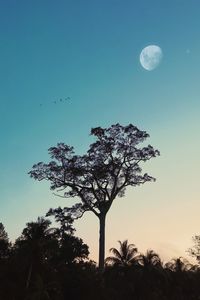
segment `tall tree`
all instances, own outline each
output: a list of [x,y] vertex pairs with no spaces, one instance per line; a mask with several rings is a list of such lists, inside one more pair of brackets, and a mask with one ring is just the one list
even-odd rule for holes
[[140,163],[145,162],[158,155],[159,151],[154,149],[151,145],[141,148],[136,146],[150,136],[146,131],[142,131],[131,124],[127,126],[122,126],[118,123],[108,128],[97,127],[92,129],[91,134],[97,139],[90,146],[86,154],[82,155],[75,155],[73,148],[63,143],[58,143],[56,147],[52,147],[48,150],[52,160],[48,164],[41,162],[35,164],[29,173],[32,178],[39,180],[46,180],[50,181],[50,188],[53,190],[63,191],[63,197],[79,197],[81,201],[70,208],[64,210],[75,218],[79,218],[87,211],[93,212],[99,219],[100,224],[99,245],[99,268],[102,270],[104,266],[105,248],[105,224],[106,216],[115,198],[123,196],[127,186],[137,186],[149,181],[154,181],[155,179],[146,173],[142,174]]

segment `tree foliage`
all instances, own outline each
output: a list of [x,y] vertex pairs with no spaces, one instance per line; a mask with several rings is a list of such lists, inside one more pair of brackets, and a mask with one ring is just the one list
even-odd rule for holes
[[194,243],[193,247],[188,249],[188,253],[197,260],[198,264],[200,264],[200,235],[196,235],[192,237],[193,243]]
[[126,240],[122,242],[118,240],[120,247],[118,251],[116,248],[111,248],[110,251],[113,255],[106,258],[106,264],[110,265],[125,266],[129,266],[134,264],[138,262],[138,258],[137,253],[138,255],[137,249],[134,244],[128,244],[128,240]]
[[84,212],[89,210],[98,215],[103,211],[108,211],[112,203],[116,196],[123,196],[127,186],[136,186],[155,179],[146,173],[142,175],[142,170],[138,163],[145,162],[153,157],[159,155],[159,151],[149,145],[142,148],[136,147],[149,136],[145,131],[141,131],[133,125],[123,126],[117,124],[105,129],[99,127],[91,129],[91,134],[95,136],[96,141],[90,145],[88,152],[84,155],[74,155],[74,148],[62,143],[58,143],[56,147],[50,147],[49,153],[52,160],[48,163],[40,162],[34,165],[30,175],[37,180],[49,180],[52,191],[58,189],[64,190],[64,197],[78,197],[83,201],[75,204],[72,208],[65,209],[75,217],[80,217]]
[[0,259],[6,258],[9,253],[10,244],[9,241],[8,236],[6,232],[3,224],[1,222],[0,224]]

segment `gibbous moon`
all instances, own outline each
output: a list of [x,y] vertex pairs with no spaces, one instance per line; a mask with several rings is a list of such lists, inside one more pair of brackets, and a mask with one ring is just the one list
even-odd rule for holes
[[163,56],[162,51],[162,50],[159,46],[155,45],[149,45],[142,50],[140,54],[140,62],[143,68],[149,71],[154,70],[159,65],[161,61]]

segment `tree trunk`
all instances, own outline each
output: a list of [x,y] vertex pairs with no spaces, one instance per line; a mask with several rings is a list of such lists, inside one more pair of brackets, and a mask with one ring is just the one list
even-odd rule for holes
[[101,214],[99,217],[100,222],[99,237],[99,270],[102,271],[103,271],[104,267],[105,253],[105,224],[106,214]]
[[26,283],[26,289],[28,289],[30,284],[30,281],[32,273],[32,266],[33,268],[32,264],[33,263],[31,263],[28,273],[28,275]]

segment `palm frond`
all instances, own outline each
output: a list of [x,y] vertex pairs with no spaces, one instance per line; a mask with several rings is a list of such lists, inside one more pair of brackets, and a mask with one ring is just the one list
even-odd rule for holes
[[107,258],[106,258],[105,262],[113,264],[117,264],[119,265],[126,266],[131,264],[135,264],[137,259],[135,259],[136,253],[137,253],[137,249],[134,244],[128,244],[128,240],[124,240],[126,241],[118,241],[120,247],[118,251],[116,248],[112,248],[111,247],[110,252],[114,255]]
[[105,259],[105,263],[109,265],[109,264],[114,265],[120,265],[121,262],[118,258],[114,257],[108,257]]
[[122,258],[121,253],[115,248],[111,248],[109,251],[117,258],[121,260]]

